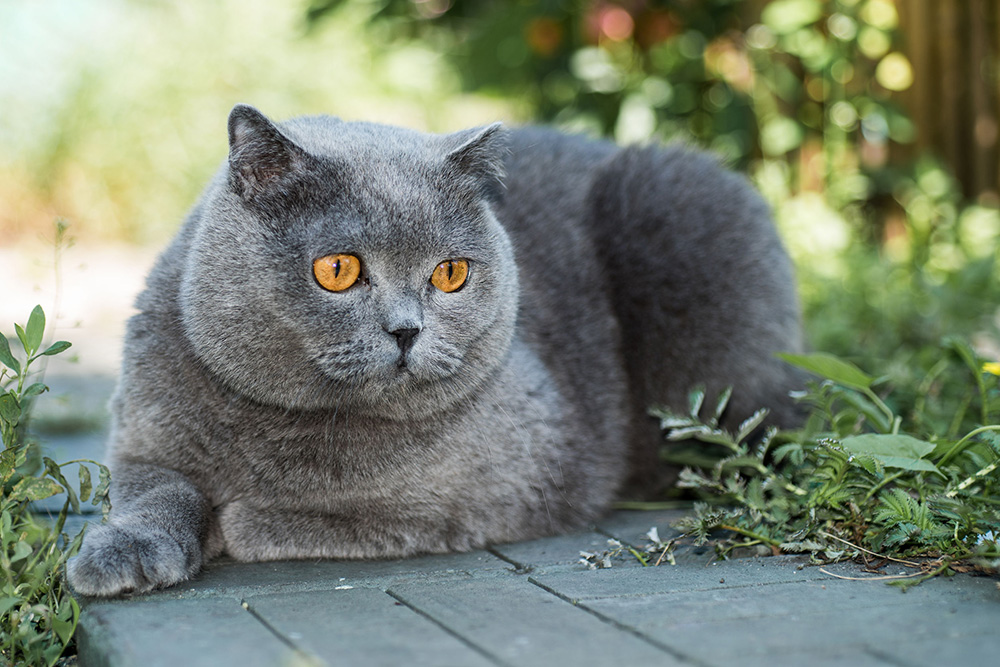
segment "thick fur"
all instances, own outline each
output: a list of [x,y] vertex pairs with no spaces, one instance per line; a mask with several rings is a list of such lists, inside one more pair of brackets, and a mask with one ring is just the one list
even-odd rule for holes
[[[781,423],[794,418],[786,393],[795,380],[772,353],[800,349],[800,334],[791,267],[760,199],[745,182],[704,155],[682,148],[624,148],[544,130],[491,127],[442,136],[324,117],[299,118],[276,126],[250,107],[238,106],[230,116],[230,157],[149,277],[129,325],[110,441],[114,509],[109,524],[92,528],[68,570],[71,583],[80,594],[108,596],[171,585],[194,575],[205,561],[224,552],[245,561],[297,558],[380,558],[462,550],[560,532],[604,513],[628,476],[649,469],[659,436],[644,410],[656,403],[682,407],[692,385],[735,388],[731,414],[738,420],[763,403]],[[362,259],[362,279],[344,292],[326,292],[311,275],[314,258],[348,252]],[[469,280],[459,291],[444,294],[428,282],[436,265],[454,257],[470,261]],[[392,331],[419,329],[408,352]]]

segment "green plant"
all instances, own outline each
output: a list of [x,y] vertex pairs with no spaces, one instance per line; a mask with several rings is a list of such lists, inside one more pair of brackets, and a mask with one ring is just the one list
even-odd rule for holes
[[[15,356],[6,337],[0,333],[0,431],[3,447],[0,457],[0,484],[3,488],[0,503],[0,568],[0,664],[54,665],[70,645],[81,611],[64,583],[63,570],[66,560],[78,550],[84,531],[71,538],[63,530],[70,509],[79,514],[81,501],[91,499],[94,505],[102,505],[105,516],[110,508],[108,493],[110,478],[107,468],[92,461],[77,460],[59,464],[40,454],[37,443],[30,440],[26,430],[32,402],[47,389],[32,366],[42,358],[58,354],[69,348],[71,343],[59,341],[42,348],[46,317],[41,307],[35,307],[24,327],[14,325],[23,353],[22,360]],[[32,503],[64,493],[67,498],[54,522],[32,512]],[[61,468],[76,463],[79,468],[79,494],[65,478]],[[90,471],[85,463],[98,466],[100,483],[94,489]]]
[[[814,383],[799,397],[811,410],[804,428],[787,432],[769,428],[760,439],[752,435],[767,414],[763,410],[748,418],[734,435],[717,423],[726,406],[728,394],[723,394],[708,420],[701,417],[704,392],[693,392],[689,413],[682,416],[663,409],[653,410],[671,442],[662,451],[664,460],[685,465],[678,484],[699,496],[694,515],[679,522],[678,528],[702,543],[726,530],[716,546],[723,557],[738,547],[762,546],[773,552],[810,553],[816,563],[874,554],[895,559],[922,557],[932,560],[907,583],[971,565],[996,570],[1000,567],[1000,402],[995,365],[982,364],[966,344],[951,339],[938,349],[942,359],[965,370],[967,383],[974,387],[975,400],[953,399],[951,420],[946,429],[933,430],[934,420],[924,419],[919,405],[895,411],[876,389],[884,382],[829,354],[782,355],[785,360],[825,379]],[[926,399],[927,387],[911,394]]]

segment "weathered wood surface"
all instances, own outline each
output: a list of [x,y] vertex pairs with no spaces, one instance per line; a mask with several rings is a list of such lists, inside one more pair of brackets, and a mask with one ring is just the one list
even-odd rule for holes
[[[464,554],[381,562],[282,562],[251,565],[219,561],[189,583],[150,595],[115,601],[86,601],[80,636],[80,665],[471,665],[894,665],[993,664],[1000,652],[1000,594],[996,578],[964,576],[930,581],[906,593],[882,583],[837,579],[793,557],[781,557],[714,562],[710,551],[683,550],[676,566],[643,567],[632,558],[615,561],[611,569],[592,571],[577,561],[580,550],[602,551],[611,535],[636,545],[653,524],[667,537],[676,512],[619,512],[590,531]],[[825,568],[837,575],[866,576],[853,563]]]

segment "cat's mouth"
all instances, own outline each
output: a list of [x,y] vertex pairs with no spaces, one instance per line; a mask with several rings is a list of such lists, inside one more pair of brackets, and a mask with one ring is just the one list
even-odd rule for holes
[[388,385],[398,385],[402,383],[413,382],[421,375],[420,365],[406,353],[402,353],[395,357],[386,359],[377,365],[377,370],[371,368],[374,372],[370,378],[379,383],[384,383]]
[[454,376],[462,366],[463,356],[455,346],[440,345],[432,348],[416,346],[406,350],[390,349],[386,346],[377,350],[366,349],[363,345],[355,343],[325,350],[317,361],[324,375],[337,382],[348,381],[363,393],[367,391],[380,395],[386,390],[409,392],[445,381]]

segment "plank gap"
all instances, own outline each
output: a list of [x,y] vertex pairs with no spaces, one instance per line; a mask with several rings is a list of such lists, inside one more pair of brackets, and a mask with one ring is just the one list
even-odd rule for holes
[[413,604],[391,589],[385,589],[385,593],[410,610],[431,622],[453,637],[491,662],[502,667],[513,667],[488,651],[446,625],[433,616]]
[[588,613],[604,623],[609,625],[620,631],[628,633],[644,642],[682,662],[700,667],[712,667],[712,666],[690,655],[679,651],[644,634],[635,628],[624,624],[591,608],[584,603],[569,597],[529,576],[528,581],[539,588],[567,603]]
[[531,573],[535,568],[535,566],[528,563],[523,563],[507,556],[491,546],[486,549],[487,552],[514,567],[514,573],[520,575]]
[[329,663],[299,647],[288,637],[276,628],[253,608],[246,599],[241,599],[240,603],[242,608],[248,612],[253,618],[261,624],[292,651],[299,664],[310,667],[314,666],[318,667]]

